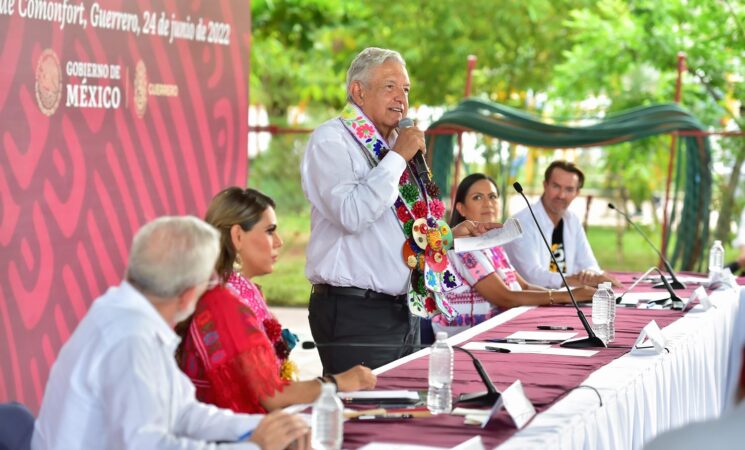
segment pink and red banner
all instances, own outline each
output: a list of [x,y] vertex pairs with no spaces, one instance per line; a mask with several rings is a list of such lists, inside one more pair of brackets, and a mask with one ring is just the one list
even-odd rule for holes
[[36,410],[41,401],[48,373],[58,351],[97,296],[122,279],[132,235],[144,223],[162,214],[203,214],[210,198],[226,185],[245,185],[247,168],[248,67],[250,39],[250,7],[248,1],[214,0],[176,1],[0,0],[0,402],[17,400]]

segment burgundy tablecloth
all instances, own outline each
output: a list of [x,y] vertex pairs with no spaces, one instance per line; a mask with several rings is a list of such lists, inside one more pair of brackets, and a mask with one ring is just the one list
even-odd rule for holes
[[[684,312],[667,310],[646,310],[630,308],[617,308],[616,338],[609,348],[599,349],[599,353],[589,358],[533,354],[476,352],[497,389],[503,390],[520,378],[526,394],[535,406],[538,413],[548,408],[572,388],[578,386],[594,371],[628,352],[644,326],[654,319],[662,329],[682,316]],[[486,448],[494,448],[517,432],[506,412],[502,411],[497,419],[484,430],[477,426],[465,426],[463,417],[444,415],[393,422],[347,422],[344,427],[345,437],[344,448],[356,448],[370,442],[391,442],[412,443],[445,447],[454,446],[475,435],[481,435]],[[543,324],[573,326],[582,337],[584,333],[574,308],[563,306],[536,308],[477,336],[474,341],[503,337],[520,330],[536,330],[536,326]],[[427,390],[428,357],[422,357],[380,375],[378,379],[378,389]],[[453,390],[455,395],[485,390],[468,355],[456,351]],[[619,274],[621,281],[628,285],[633,281],[633,274]],[[591,308],[583,307],[586,316],[590,319]],[[634,290],[649,290],[649,284]],[[681,297],[687,291],[680,291]]]

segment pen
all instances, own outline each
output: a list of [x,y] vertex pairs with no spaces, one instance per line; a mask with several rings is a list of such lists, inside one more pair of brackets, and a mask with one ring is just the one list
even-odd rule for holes
[[240,442],[245,441],[249,439],[251,436],[253,432],[253,430],[250,430],[238,437],[239,438],[235,441]]
[[501,339],[486,339],[486,341],[496,343],[501,343],[522,344],[553,344],[560,341],[541,340],[521,339],[507,339],[503,338]]
[[393,420],[410,419],[414,417],[412,414],[385,414],[381,415],[362,415],[357,417],[357,420]]
[[502,353],[510,353],[512,352],[508,349],[498,347],[486,346],[485,345],[485,349],[489,351],[497,352]]
[[574,328],[570,326],[558,326],[544,325],[540,325],[536,328],[540,330],[562,331],[567,331],[574,330]]

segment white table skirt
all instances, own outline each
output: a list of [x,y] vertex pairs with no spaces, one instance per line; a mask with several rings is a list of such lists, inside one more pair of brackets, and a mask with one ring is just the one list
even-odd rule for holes
[[711,297],[716,307],[704,312],[699,304],[685,316],[662,330],[670,353],[656,354],[649,350],[643,355],[629,353],[594,372],[581,384],[596,388],[602,396],[603,406],[599,406],[597,394],[590,389],[579,388],[536,417],[529,425],[500,446],[499,450],[550,449],[603,449],[614,450],[642,448],[645,443],[660,433],[692,422],[715,418],[734,404],[734,396],[738,380],[745,334],[745,308],[741,307],[745,294],[743,287],[727,291],[714,292]]

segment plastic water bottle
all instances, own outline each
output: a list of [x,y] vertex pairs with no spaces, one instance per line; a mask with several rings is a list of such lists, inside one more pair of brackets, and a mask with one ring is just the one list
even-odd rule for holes
[[608,343],[613,342],[615,338],[615,329],[616,307],[616,296],[612,288],[612,283],[606,281],[605,288],[608,294],[608,319]]
[[724,261],[724,250],[720,240],[715,240],[710,250],[709,255],[709,270],[710,278],[714,278],[711,276],[714,274],[718,275],[723,269]]
[[330,383],[323,383],[320,395],[313,406],[312,413],[312,426],[311,445],[314,450],[340,450],[343,442],[343,406],[340,400],[336,394],[336,387]]
[[615,297],[609,283],[601,283],[593,296],[592,307],[592,316],[593,330],[600,339],[607,343],[613,340],[615,332],[614,328],[615,316]]
[[453,355],[453,349],[447,341],[447,332],[438,332],[436,335],[436,340],[431,349],[429,360],[429,385],[427,401],[427,407],[432,414],[450,413],[452,406]]

